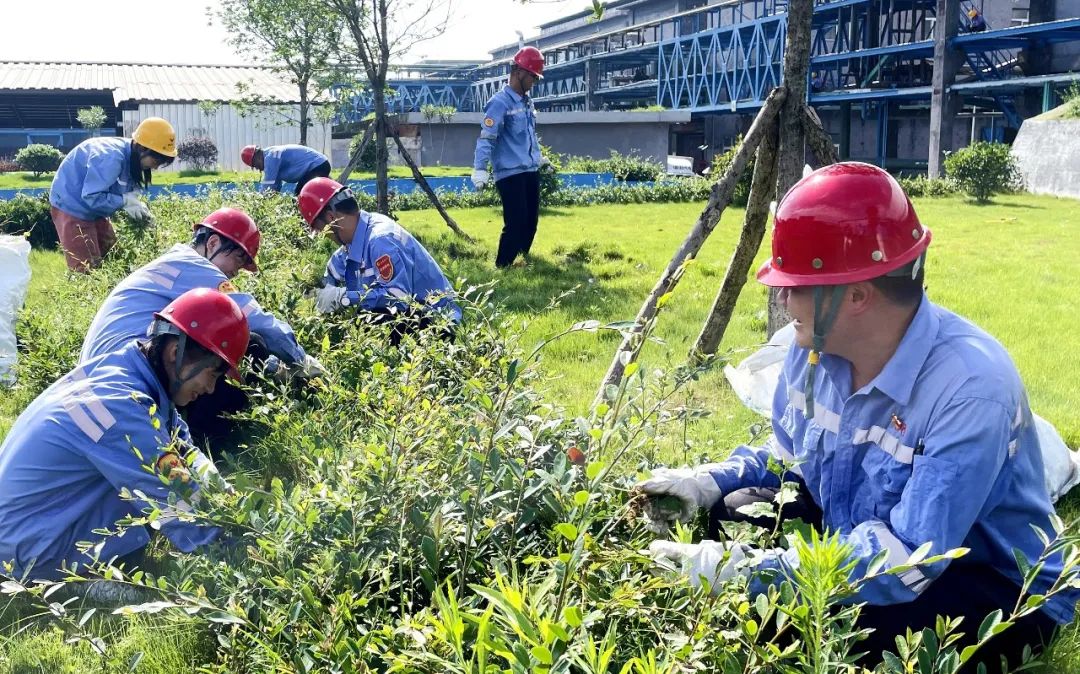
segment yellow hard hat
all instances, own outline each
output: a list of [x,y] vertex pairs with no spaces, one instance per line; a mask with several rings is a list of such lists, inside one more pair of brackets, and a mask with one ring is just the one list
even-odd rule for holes
[[157,117],[152,117],[142,120],[131,138],[144,147],[169,157],[173,158],[177,157],[175,132],[171,124],[164,119]]
[[973,8],[969,10],[968,14],[969,18],[973,18],[978,15],[978,13],[977,9]]

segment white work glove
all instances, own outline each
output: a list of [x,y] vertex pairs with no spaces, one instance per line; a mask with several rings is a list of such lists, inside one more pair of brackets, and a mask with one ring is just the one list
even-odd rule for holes
[[553,171],[554,169],[552,163],[548,157],[542,155],[539,164],[539,170],[546,170]]
[[325,286],[317,291],[316,296],[316,307],[319,313],[324,314],[331,313],[344,306],[343,299],[347,291],[345,287],[335,286]]
[[[713,478],[710,469],[717,469],[721,464],[705,464],[692,468],[659,468],[653,470],[651,477],[636,484],[634,489],[645,494],[649,497],[645,507],[645,514],[648,520],[648,528],[657,533],[665,533],[674,521],[687,522],[691,521],[699,508],[712,508],[724,495]],[[665,497],[675,497],[679,502],[673,505]]]
[[151,213],[147,205],[139,199],[137,193],[133,191],[125,193],[123,197],[124,201],[122,209],[127,213],[127,215],[137,222],[146,222],[152,219]]
[[299,375],[305,379],[314,379],[326,376],[326,370],[319,360],[307,353],[302,361],[298,371]]
[[479,190],[483,189],[490,181],[490,175],[488,171],[484,170],[474,170],[471,179],[475,188]]
[[714,593],[718,584],[740,575],[748,576],[752,569],[753,563],[741,564],[754,549],[749,545],[737,543],[721,543],[713,541],[704,541],[698,544],[689,544],[658,540],[649,545],[648,553],[661,569],[673,569],[688,577],[694,588],[701,587],[703,578],[707,580]]

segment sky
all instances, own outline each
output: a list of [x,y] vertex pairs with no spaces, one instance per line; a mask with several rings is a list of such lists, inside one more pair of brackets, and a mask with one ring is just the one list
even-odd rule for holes
[[[207,7],[217,7],[217,0],[0,0],[3,5],[4,38],[0,40],[0,60],[32,60],[209,64],[244,64],[249,62],[235,54],[228,44],[225,30],[216,22],[208,26]],[[412,59],[488,59],[487,50],[517,41],[515,30],[521,30],[526,37],[539,33],[535,25],[589,8],[588,0],[533,0],[525,4],[518,0],[454,0],[451,23],[443,36],[421,44],[410,55]]]

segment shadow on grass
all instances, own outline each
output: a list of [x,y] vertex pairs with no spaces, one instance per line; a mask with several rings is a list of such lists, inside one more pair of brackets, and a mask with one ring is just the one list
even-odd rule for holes
[[426,238],[422,243],[436,259],[445,260],[444,272],[452,281],[462,277],[470,284],[495,283],[497,301],[507,311],[518,313],[541,312],[554,298],[578,288],[559,303],[574,319],[593,318],[599,303],[622,304],[630,299],[630,292],[609,282],[622,275],[612,269],[611,262],[628,263],[622,252],[593,243],[583,243],[573,248],[557,247],[549,254],[531,256],[527,265],[501,269],[494,268],[495,249],[480,243],[469,243],[448,234],[434,239]]

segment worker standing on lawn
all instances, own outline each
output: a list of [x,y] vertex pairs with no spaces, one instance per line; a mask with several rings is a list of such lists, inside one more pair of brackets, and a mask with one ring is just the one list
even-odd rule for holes
[[[194,226],[193,238],[190,244],[178,244],[161,256],[133,272],[112,290],[99,309],[84,339],[79,361],[86,362],[117,349],[129,342],[143,337],[153,315],[184,293],[195,288],[208,288],[227,293],[239,305],[251,327],[251,357],[262,367],[273,357],[284,367],[305,378],[314,378],[324,373],[320,363],[300,346],[291,327],[262,309],[252,295],[239,292],[230,281],[242,270],[257,272],[256,257],[260,246],[261,234],[255,221],[242,210],[225,207],[214,211]],[[229,427],[220,416],[246,407],[246,396],[237,388],[224,382],[213,395],[204,396],[188,410],[188,422],[199,434],[220,435]]]
[[495,263],[497,267],[504,268],[512,265],[519,254],[528,256],[538,227],[540,188],[539,171],[550,163],[542,154],[536,131],[536,112],[528,93],[542,77],[545,58],[535,47],[523,47],[513,58],[508,84],[486,103],[481,132],[475,148],[472,181],[476,189],[481,189],[492,180],[488,165],[492,166],[495,183],[503,205],[503,227]]
[[[56,580],[64,577],[63,567],[110,561],[128,568],[140,565],[151,536],[151,526],[131,526],[121,535],[103,535],[102,530],[116,530],[118,521],[159,511],[153,526],[185,553],[215,541],[221,530],[192,521],[189,515],[203,488],[220,479],[211,461],[193,446],[186,425],[175,410],[212,391],[221,373],[235,378],[249,339],[248,323],[239,306],[227,296],[214,290],[198,289],[184,293],[152,316],[144,341],[132,342],[82,363],[47,389],[18,417],[0,448],[0,561],[11,564],[11,577]],[[79,543],[90,543],[90,551],[80,552]]]
[[83,273],[99,266],[102,259],[115,243],[117,237],[108,217],[122,209],[136,221],[149,221],[150,210],[139,198],[139,191],[151,184],[151,171],[171,164],[177,155],[174,128],[165,120],[154,116],[141,121],[131,139],[120,137],[102,137],[86,139],[67,154],[56,173],[50,189],[51,218],[54,224],[70,270]]
[[[327,228],[336,242],[345,247],[344,285],[327,285],[318,292],[316,306],[321,313],[329,313],[345,307],[354,307],[377,318],[377,322],[398,318],[407,319],[418,328],[427,327],[438,314],[451,326],[461,320],[461,310],[455,302],[453,288],[427,250],[408,232],[392,219],[384,215],[361,210],[350,188],[328,178],[319,178],[308,183],[299,195],[298,206],[311,234],[315,235]],[[412,330],[398,320],[393,337],[395,343],[403,333]]]
[[[973,642],[982,619],[999,608],[1008,617],[1019,599],[1022,581],[1013,550],[1034,565],[1045,549],[1033,526],[1054,539],[1053,516],[1035,427],[1021,378],[1003,346],[970,322],[928,301],[923,290],[925,259],[931,236],[896,181],[880,168],[858,163],[840,163],[817,170],[796,184],[776,208],[772,255],[757,274],[763,284],[781,289],[780,298],[794,319],[796,341],[784,364],[773,402],[772,437],[763,447],[739,446],[726,461],[693,468],[659,469],[637,487],[650,497],[646,512],[660,529],[668,519],[688,520],[697,508],[710,508],[710,538],[719,538],[722,521],[756,521],[738,510],[754,502],[773,502],[781,483],[768,464],[778,460],[789,469],[783,480],[798,483],[799,496],[780,511],[784,519],[799,517],[823,531],[837,532],[852,551],[852,582],[863,577],[876,554],[886,552],[886,568],[902,565],[919,546],[930,543],[929,556],[969,547],[968,555],[869,579],[849,601],[866,602],[857,625],[874,630],[855,650],[868,651],[875,664],[907,629],[934,628],[936,615],[963,617],[964,644]],[[750,591],[760,593],[775,578],[790,577],[800,562],[794,550],[758,550],[745,545],[706,541],[692,545],[657,540],[650,548],[653,555],[678,563],[694,583],[750,575]],[[997,671],[999,654],[1018,667],[1024,647],[1048,643],[1056,627],[1071,622],[1078,591],[1068,588],[985,644],[976,658]],[[1045,594],[1063,569],[1061,554],[1049,555],[1029,593]],[[663,510],[663,495],[678,497],[682,508]]]
[[306,183],[318,177],[329,177],[331,170],[331,165],[327,157],[319,152],[306,146],[294,144],[288,144],[263,148],[254,145],[248,145],[241,150],[241,158],[244,164],[263,172],[263,176],[260,187],[261,191],[280,191],[283,183],[296,183],[294,194],[298,195]]

